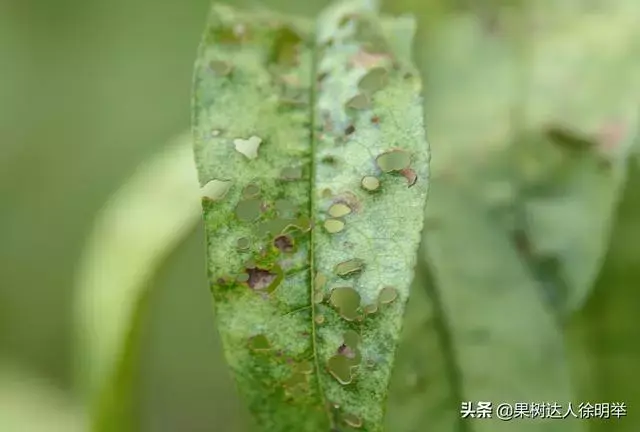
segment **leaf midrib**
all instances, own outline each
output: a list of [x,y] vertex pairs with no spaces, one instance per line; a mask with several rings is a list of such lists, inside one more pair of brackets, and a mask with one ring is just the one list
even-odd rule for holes
[[310,147],[309,200],[309,215],[311,222],[311,228],[309,236],[309,300],[311,307],[311,339],[316,385],[320,400],[327,417],[331,429],[335,426],[325,395],[320,375],[321,371],[318,353],[316,313],[317,309],[314,304],[315,284],[315,216],[314,218],[316,202],[315,189],[316,163],[316,121],[315,108],[317,101],[318,86],[316,84],[316,79],[319,61],[319,56],[314,28],[313,36],[312,55],[312,65],[311,69],[309,97],[310,102],[309,109],[309,115],[310,135],[309,133]]

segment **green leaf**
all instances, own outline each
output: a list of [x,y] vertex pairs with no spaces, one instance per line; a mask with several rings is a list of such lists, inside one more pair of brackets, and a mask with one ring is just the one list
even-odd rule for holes
[[[563,404],[585,402],[580,384],[593,376],[574,374],[574,355],[564,343],[564,322],[586,301],[605,255],[620,193],[626,181],[627,163],[637,119],[637,102],[640,97],[638,27],[630,22],[638,16],[637,1],[609,2],[598,14],[581,9],[536,15],[536,31],[524,36],[533,50],[526,64],[522,64],[503,27],[488,29],[471,14],[456,14],[424,38],[429,41],[421,56],[425,73],[433,90],[426,107],[434,153],[432,193],[427,211],[422,270],[430,278],[419,280],[413,289],[426,291],[427,295],[411,297],[418,305],[409,310],[390,401],[389,421],[397,431],[419,431],[422,424],[435,424],[442,431],[480,431],[514,427],[513,422],[459,420],[461,401],[522,402],[543,401]],[[552,422],[518,421],[517,430],[555,430]],[[523,114],[516,134],[511,118],[516,105]],[[564,421],[558,430],[578,430],[587,426]],[[423,413],[410,415],[408,406],[424,406]],[[625,79],[618,80],[611,70],[618,70]]]
[[[488,196],[488,207],[496,207],[495,200],[517,198],[530,227],[527,234],[532,245],[559,262],[559,275],[567,283],[566,312],[576,310],[585,301],[602,262],[615,206],[626,178],[626,161],[632,148],[633,132],[636,128],[640,95],[640,33],[634,21],[640,11],[636,1],[618,0],[606,4],[596,14],[581,2],[537,5],[527,12],[533,28],[518,28],[518,37],[524,37],[526,65],[518,56],[512,42],[514,35],[506,30],[514,26],[512,18],[496,21],[497,29],[488,29],[471,14],[458,14],[448,19],[433,33],[425,36],[429,41],[421,56],[433,90],[427,105],[431,140],[436,143],[438,156],[432,167],[435,183],[446,177],[466,177],[469,184],[484,182],[486,186],[479,192]],[[572,136],[593,143],[591,155],[559,155],[557,149],[550,148],[545,132],[560,126]],[[544,194],[523,194],[516,176],[531,171],[545,189]],[[520,165],[507,169],[514,150],[521,146],[527,140],[525,159],[518,156]],[[520,135],[514,136],[512,118],[514,105],[523,113]],[[508,17],[503,7],[496,15]],[[502,167],[496,167],[499,157],[505,161]],[[496,169],[503,173],[502,179],[491,171]],[[562,179],[556,173],[563,170],[568,172]],[[619,76],[610,74],[612,70],[619,71]],[[475,179],[468,173],[477,172]]]
[[[551,139],[547,136],[535,136],[528,140],[528,150],[522,139],[518,150],[521,157],[520,164],[516,165],[520,170],[518,177],[519,189],[519,220],[515,222],[517,227],[527,238],[530,244],[522,246],[527,250],[520,250],[522,256],[529,261],[533,272],[546,284],[554,285],[544,289],[544,294],[564,318],[582,306],[588,297],[602,264],[607,248],[618,202],[627,177],[628,154],[610,160],[595,151],[558,148],[558,139]],[[637,129],[632,110],[622,124],[628,131],[627,136],[620,138],[616,145],[626,148],[632,141],[633,135],[631,131]],[[595,138],[586,141],[595,147],[601,143]],[[523,174],[530,167],[530,175]],[[568,136],[581,136],[574,133]]]
[[19,432],[23,431],[36,432],[81,432],[86,430],[86,417],[80,406],[66,394],[53,386],[45,378],[35,375],[22,366],[0,361],[0,430],[10,432]]
[[[561,329],[557,327],[554,315],[541,300],[536,280],[511,245],[511,240],[496,216],[487,212],[481,200],[474,194],[451,185],[441,183],[432,193],[431,204],[439,208],[430,215],[438,225],[426,231],[425,254],[431,266],[434,284],[430,289],[439,292],[441,314],[453,339],[452,348],[459,373],[460,393],[463,401],[489,401],[495,404],[536,401],[566,403],[575,400],[570,380],[571,374],[565,354]],[[560,423],[554,419],[539,419],[531,422],[520,421],[517,428],[524,431],[580,430],[581,426],[567,421]],[[472,425],[475,431],[508,430],[512,425],[494,417]]]
[[[640,358],[639,344],[631,342],[638,340],[640,331],[637,324],[637,307],[640,297],[637,287],[640,280],[640,269],[637,264],[640,260],[640,196],[637,191],[640,186],[640,168],[631,165],[628,182],[615,221],[611,244],[602,271],[597,280],[593,295],[575,318],[569,330],[574,349],[573,358],[580,373],[591,378],[579,382],[582,400],[599,400],[626,403],[628,410],[640,403],[640,391],[634,378]],[[638,430],[640,420],[629,413],[625,418],[621,419],[615,427],[616,431],[629,432]],[[591,432],[612,430],[611,420],[599,420],[592,425]]]
[[[222,199],[203,198],[210,280],[220,332],[229,365],[261,429],[271,431],[314,431],[354,427],[369,431],[381,431],[388,383],[414,265],[428,187],[428,152],[423,125],[419,78],[407,60],[408,47],[395,56],[394,46],[407,42],[406,30],[389,40],[382,29],[396,29],[408,19],[382,22],[375,13],[356,1],[333,6],[320,15],[315,26],[303,20],[266,13],[238,12],[222,6],[214,6],[196,64],[194,99],[194,134],[196,159],[202,187],[214,182],[228,182],[230,187]],[[210,65],[229,64],[222,75]]]
[[178,138],[165,150],[140,166],[136,173],[112,197],[98,216],[79,264],[76,283],[77,297],[76,311],[78,388],[90,407],[92,418],[92,431],[132,430],[130,411],[133,397],[132,392],[137,358],[140,321],[146,309],[149,282],[164,259],[200,220],[199,193],[196,174],[193,167],[192,142],[190,133]]
[[426,266],[418,265],[407,308],[395,367],[392,375],[388,405],[387,430],[413,432],[424,430],[426,425],[431,429],[437,431],[456,431],[467,432],[465,421],[460,418],[460,401],[465,399],[462,393],[459,369],[452,345],[452,336],[447,324],[435,286]]

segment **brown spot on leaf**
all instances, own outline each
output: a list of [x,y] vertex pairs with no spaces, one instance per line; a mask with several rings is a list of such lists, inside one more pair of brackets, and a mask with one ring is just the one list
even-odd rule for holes
[[247,282],[250,288],[257,290],[263,289],[267,287],[274,281],[277,276],[276,274],[273,274],[266,270],[256,268],[250,269],[248,271],[249,278]]
[[293,239],[287,235],[280,235],[274,239],[274,246],[279,250],[284,253],[290,253],[295,250],[294,243]]
[[270,292],[274,290],[282,279],[282,272],[277,266],[270,270],[257,267],[247,268],[246,272],[248,276],[246,283],[251,289],[258,291],[262,291],[264,290]]
[[415,171],[411,168],[406,168],[399,171],[400,174],[405,177],[408,183],[408,187],[412,187],[417,181],[418,177]]
[[355,131],[355,126],[351,125],[349,125],[345,130],[344,132],[346,136],[353,134]]
[[338,347],[337,353],[343,355],[348,358],[352,359],[356,358],[356,353],[355,349],[343,343],[343,344]]

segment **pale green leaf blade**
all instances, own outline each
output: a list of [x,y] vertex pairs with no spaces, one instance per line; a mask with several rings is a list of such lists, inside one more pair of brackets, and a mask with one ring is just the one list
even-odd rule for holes
[[[532,10],[538,27],[529,38],[532,55],[531,81],[526,91],[528,120],[534,126],[561,126],[594,143],[591,152],[603,159],[599,162],[583,157],[581,162],[566,168],[572,171],[565,180],[556,185],[556,197],[536,200],[528,205],[528,218],[538,226],[532,227],[531,240],[536,248],[557,256],[562,266],[561,275],[568,285],[567,311],[575,311],[586,301],[602,263],[606,251],[616,207],[627,177],[627,162],[631,154],[637,125],[640,96],[640,28],[637,24],[640,13],[640,3],[632,0],[616,0],[591,8],[583,2],[568,2],[565,8],[548,2],[538,2]],[[555,13],[549,14],[549,8],[554,8]]]
[[[597,136],[620,133],[624,136],[634,133],[622,126],[628,122],[630,114],[637,112],[640,95],[640,27],[637,23],[640,16],[640,3],[634,0],[619,0],[603,1],[591,6],[588,1],[575,0],[562,3],[546,0],[531,5],[531,19],[533,28],[526,41],[532,50],[531,79],[526,90],[527,108],[530,121],[536,125],[544,125],[551,121],[562,121],[563,125],[582,134]],[[611,145],[607,150],[621,157],[627,151],[626,142],[614,139],[603,144]],[[623,128],[616,132],[616,126]]]
[[[567,316],[581,307],[587,299],[606,253],[618,203],[627,178],[629,157],[628,153],[610,159],[608,155],[599,154],[597,150],[577,151],[573,149],[555,148],[566,144],[542,137],[533,138],[527,161],[520,165],[521,173],[532,167],[530,179],[520,174],[520,180],[527,183],[521,192],[522,228],[530,239],[530,259],[558,263],[548,268],[554,274],[555,293],[550,293],[559,300],[555,306],[563,316]],[[633,138],[632,131],[637,129],[634,112],[630,111],[621,126],[628,130],[625,136],[617,138],[616,145],[629,148]],[[584,139],[574,133],[568,137],[574,140],[581,140],[594,147],[600,143],[595,139]]]
[[420,432],[427,425],[434,430],[445,432],[467,432],[466,419],[461,419],[460,410],[460,402],[463,398],[459,368],[452,345],[452,335],[434,282],[426,266],[418,265],[407,308],[395,367],[392,376],[388,403],[387,430],[401,432]]
[[[460,394],[459,400],[488,399],[495,397],[534,395],[547,391],[555,402],[565,397],[576,401],[577,394],[568,381],[548,382],[544,368],[535,375],[518,368],[519,352],[543,343],[562,351],[561,327],[548,324],[557,302],[544,288],[551,280],[550,294],[558,294],[556,283],[559,279],[568,285],[566,315],[583,303],[598,272],[606,248],[618,198],[626,180],[626,160],[637,118],[638,85],[637,26],[629,25],[637,16],[637,2],[622,1],[603,4],[606,14],[574,9],[550,26],[544,19],[554,20],[557,15],[548,13],[536,22],[534,69],[527,98],[523,98],[516,77],[520,67],[502,27],[488,29],[469,15],[456,15],[435,34],[428,34],[430,53],[422,55],[432,88],[428,108],[431,140],[437,144],[429,214],[441,216],[428,222],[434,229],[426,232],[425,241],[432,251],[428,260],[436,276],[444,272],[450,276],[447,285],[437,276],[435,288],[430,282],[420,286],[442,293],[438,302],[431,297],[423,302],[423,308],[443,308],[449,312],[439,315],[446,328],[417,342],[408,338],[401,345],[398,369],[422,377],[433,375],[430,366],[413,361],[408,344],[439,360],[442,349],[454,358],[461,390],[450,377],[449,393],[436,384],[432,390],[397,381],[389,415],[402,425],[402,406],[422,400],[425,407],[424,416],[397,430],[413,431],[417,425],[437,419],[445,425],[437,430],[483,430],[483,420],[462,423],[438,414],[449,407],[448,393]],[[490,280],[498,287],[509,277],[503,273],[519,274],[514,292],[526,293],[525,286],[536,295],[526,294],[533,303],[527,314],[513,313],[529,306],[507,304],[509,299],[498,295],[477,299],[477,312],[464,300],[465,289],[478,290]],[[540,256],[553,258],[562,265],[556,274],[532,264],[530,255],[522,254],[514,236],[514,198],[518,198],[527,222],[527,237]],[[565,118],[572,135],[593,141],[592,150],[558,158],[559,149],[544,136],[550,126],[565,125]],[[493,333],[523,340],[509,345],[503,340],[480,341],[476,350],[459,340],[461,329],[470,326],[470,321],[497,329]],[[511,111],[519,103],[524,103],[526,136],[512,136]],[[455,284],[452,274],[462,280],[470,271],[463,263],[493,263],[466,283]],[[540,194],[519,195],[521,182],[533,170]],[[513,153],[527,140],[530,160],[514,167]],[[433,344],[446,332],[452,333],[453,349]],[[568,369],[562,355],[546,366],[557,372]],[[440,232],[440,228],[457,224],[462,228],[470,224],[476,230]],[[501,372],[475,370],[472,364],[495,364]],[[511,427],[536,427],[536,422],[509,422]],[[493,356],[480,356],[484,343],[495,349]],[[481,377],[484,385],[466,384],[470,376]],[[482,229],[477,220],[491,221]],[[447,375],[447,367],[440,366],[440,375]],[[626,78],[617,80],[616,69]],[[487,307],[496,312],[484,316]],[[451,192],[447,199],[443,189]]]
[[[417,303],[407,316],[408,322],[399,351],[398,368],[391,397],[389,419],[398,431],[418,431],[421,424],[436,424],[442,432],[511,430],[516,422],[519,431],[581,431],[582,424],[569,418],[561,422],[545,414],[545,402],[562,404],[561,414],[565,414],[569,401],[577,408],[577,400],[572,386],[570,365],[566,357],[562,331],[558,328],[554,313],[541,298],[536,279],[514,249],[499,214],[489,212],[475,190],[451,181],[438,183],[432,188],[422,253],[430,276],[418,278],[413,289],[426,291],[427,296],[414,294],[411,300]],[[496,416],[499,404],[510,404],[512,409],[516,403],[537,404],[541,413],[537,419],[504,421]],[[483,413],[478,408],[479,402],[491,403],[491,418],[476,418]],[[422,413],[404,414],[407,406],[423,405]],[[466,415],[462,402],[471,404]],[[416,337],[418,329],[422,329],[422,337]],[[417,356],[430,360],[420,362]]]
[[[586,300],[605,253],[615,206],[626,178],[626,162],[632,149],[633,132],[636,128],[640,95],[640,60],[639,27],[633,24],[639,15],[638,3],[632,0],[618,0],[604,3],[595,10],[582,2],[539,2],[521,11],[531,28],[515,27],[504,8],[498,8],[496,28],[490,29],[470,14],[459,14],[447,20],[436,33],[428,35],[428,47],[422,57],[433,88],[427,110],[431,121],[430,138],[440,146],[433,168],[434,177],[461,175],[491,159],[505,155],[521,145],[522,136],[514,137],[511,116],[515,106],[525,114],[522,127],[540,142],[544,130],[560,126],[593,142],[592,157],[582,158],[579,163],[565,163],[565,168],[571,171],[566,178],[554,185],[550,180],[546,186],[549,196],[521,198],[531,225],[529,235],[531,244],[560,262],[559,274],[567,284],[567,311],[575,310]],[[554,152],[545,147],[533,151],[527,165],[535,164],[539,179],[554,176]],[[528,64],[522,64],[513,45],[514,31],[525,40]],[[552,222],[546,208],[569,210]],[[513,170],[523,172],[532,167],[519,166]],[[517,77],[526,74],[526,82]],[[511,185],[518,194],[518,185]]]
[[[140,166],[136,172],[112,197],[98,215],[77,271],[76,288],[77,292],[75,316],[78,332],[76,357],[78,389],[85,399],[91,412],[94,430],[111,430],[110,426],[125,421],[122,409],[129,409],[129,403],[123,399],[131,396],[130,377],[137,353],[137,326],[145,305],[150,280],[163,260],[200,220],[200,194],[193,162],[191,133],[178,138],[169,147]],[[116,429],[123,430],[121,423]]]
[[[313,431],[356,426],[368,431],[381,431],[388,382],[418,245],[428,185],[428,152],[422,121],[419,79],[402,54],[396,58],[384,37],[380,20],[358,3],[346,3],[330,8],[318,20],[317,35],[310,24],[269,14],[242,13],[215,6],[202,44],[195,74],[194,131],[196,157],[201,185],[224,181],[230,186],[224,195],[203,198],[210,276],[219,328],[228,360],[241,390],[262,429],[272,431]],[[375,68],[384,68],[383,76],[368,73]]]
[[82,410],[80,404],[62,391],[51,384],[46,378],[38,376],[21,366],[2,360],[0,364],[0,430],[10,432],[85,432],[87,422],[86,414]]
[[[474,195],[454,185],[440,183],[433,191],[430,201],[435,208],[427,213],[438,225],[425,233],[426,258],[430,261],[435,284],[441,299],[441,307],[453,340],[452,348],[460,372],[461,392],[464,401],[488,401],[494,403],[494,409],[500,403],[563,402],[565,410],[568,402],[575,402],[561,330],[557,326],[555,316],[542,300],[535,280],[514,249],[508,234],[504,232],[500,219],[488,211]],[[572,424],[569,419],[561,424],[555,419],[546,418],[533,421],[518,421],[518,430],[528,431],[581,430],[580,423]],[[514,425],[495,418],[472,424],[470,430],[481,431],[506,430]]]
[[[327,287],[345,285],[332,270],[336,263],[358,258],[365,260],[365,268],[354,285],[360,296],[362,305],[372,305],[379,301],[384,286],[392,286],[400,297],[390,305],[378,305],[380,310],[359,327],[362,340],[362,365],[368,369],[357,376],[356,395],[349,387],[339,386],[327,374],[322,375],[329,398],[351,413],[363,418],[366,430],[380,430],[384,403],[404,306],[408,296],[416,250],[422,225],[423,211],[428,184],[428,155],[424,134],[419,82],[416,71],[405,61],[410,51],[410,38],[399,39],[405,44],[394,65],[391,59],[373,59],[364,54],[361,40],[350,35],[351,31],[374,34],[383,46],[367,48],[390,54],[379,21],[371,21],[377,25],[367,29],[365,21],[351,20],[341,29],[332,30],[331,24],[345,21],[339,17],[351,12],[347,9],[335,8],[334,15],[320,20],[319,43],[326,43],[325,34],[334,41],[324,49],[318,66],[320,75],[325,75],[318,98],[319,114],[332,130],[324,130],[316,145],[316,160],[321,160],[316,172],[315,191],[332,191],[333,198],[316,200],[316,218],[323,214],[332,202],[355,200],[353,208],[358,210],[341,235],[331,235],[321,230],[315,234],[316,270],[329,277]],[[344,102],[363,94],[362,84],[373,67],[387,67],[389,71],[388,84],[372,97],[372,110],[362,110],[352,118],[344,114]],[[329,325],[320,327],[318,339],[329,342],[320,345],[320,359],[334,355],[340,343],[341,333],[353,328],[322,304],[318,310],[328,316]],[[384,156],[392,147],[411,153],[411,162],[400,173],[384,174]],[[358,188],[361,176],[378,176],[381,184],[378,194]],[[396,20],[397,27],[409,34],[415,28],[411,20]],[[350,125],[356,129],[343,143],[342,135],[350,130]],[[332,158],[333,163],[323,164],[321,159]]]
[[[637,322],[637,306],[640,301],[640,293],[637,288],[640,280],[640,269],[637,264],[640,260],[640,195],[638,191],[640,184],[640,169],[630,164],[629,177],[616,217],[611,242],[603,268],[597,280],[593,295],[574,319],[568,333],[574,349],[572,357],[580,376],[590,377],[577,383],[583,400],[600,400],[626,404],[627,412],[620,420],[616,420],[615,430],[626,432],[636,431],[640,426],[640,418],[631,414],[632,407],[640,403],[640,390],[634,378],[640,359],[640,347],[635,341],[639,339],[640,331]],[[611,420],[599,419],[591,425],[591,432],[608,431],[612,429]]]

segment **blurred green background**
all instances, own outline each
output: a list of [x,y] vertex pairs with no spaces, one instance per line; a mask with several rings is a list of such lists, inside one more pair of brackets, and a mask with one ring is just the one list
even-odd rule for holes
[[[141,163],[189,126],[192,65],[209,6],[209,0],[170,1],[116,0],[109,2],[65,0],[50,2],[31,0],[6,0],[0,4],[0,192],[0,365],[6,365],[6,379],[0,383],[0,416],[9,414],[12,406],[27,406],[21,395],[51,412],[52,420],[28,429],[13,429],[10,417],[0,418],[1,432],[70,430],[62,413],[74,404],[73,335],[74,271],[95,217],[107,199]],[[246,431],[247,417],[223,361],[215,329],[205,275],[203,234],[199,228],[174,251],[156,278],[149,308],[142,325],[142,352],[136,386],[135,413],[139,431]],[[640,173],[633,169],[613,233],[611,246],[593,293],[585,307],[571,319],[568,329],[569,342],[576,345],[580,364],[593,380],[585,392],[595,399],[623,399],[634,412],[640,400],[634,368],[640,365],[636,312],[640,307],[640,222]],[[440,86],[431,104],[437,105],[452,92],[450,115],[456,116],[456,103],[463,114],[430,136],[437,156],[437,138],[449,130],[478,128],[477,121],[498,130],[509,129],[507,109],[483,109],[482,100],[467,92],[470,76],[488,78],[479,86],[492,88],[488,98],[506,101],[505,107],[520,97],[517,84],[505,82],[502,69],[495,67],[496,48],[491,42],[486,53],[458,51],[449,56],[451,64],[435,65],[428,86]],[[387,4],[386,9],[416,13],[421,25],[416,52],[422,66],[431,54],[420,51],[435,29],[469,10],[493,39],[513,42],[516,57],[519,33],[497,28],[500,6],[519,5],[516,0],[457,1],[401,0]],[[578,101],[588,105],[624,91],[629,71],[602,69],[597,83],[610,84],[612,91]],[[265,3],[283,10],[313,15],[326,1],[271,0]],[[607,8],[607,2],[582,0],[580,8]],[[606,430],[636,430],[640,422],[636,421]],[[42,400],[35,396],[43,385],[51,394]],[[533,96],[540,99],[556,97],[551,91]],[[549,2],[535,1],[537,10],[543,11]],[[637,71],[638,58],[632,58],[631,71]],[[637,48],[637,39],[622,42]],[[460,60],[468,56],[481,59],[477,62]],[[628,20],[638,26],[640,16]],[[35,380],[37,385],[18,389]],[[569,113],[567,122],[576,123]]]

